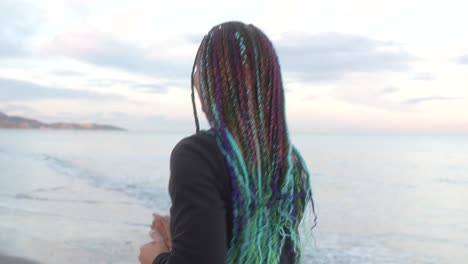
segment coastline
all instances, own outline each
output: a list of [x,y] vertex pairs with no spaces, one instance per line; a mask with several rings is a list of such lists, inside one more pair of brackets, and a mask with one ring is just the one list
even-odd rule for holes
[[4,255],[0,253],[0,263],[11,264],[40,264],[40,262],[32,261],[34,260],[29,260],[24,258],[5,255]]

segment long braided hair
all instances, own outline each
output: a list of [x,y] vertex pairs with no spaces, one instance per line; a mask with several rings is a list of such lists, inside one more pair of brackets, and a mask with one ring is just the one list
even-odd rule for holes
[[232,210],[233,220],[232,235],[227,256],[227,263],[279,263],[286,240],[291,245],[288,254],[294,254],[294,258],[298,263],[301,258],[301,245],[298,228],[307,207],[311,206],[314,217],[314,227],[316,219],[310,183],[310,175],[303,159],[298,151],[290,142],[284,108],[284,91],[278,58],[271,42],[264,33],[253,25],[247,25],[240,22],[227,22],[214,27],[202,40],[192,69],[192,100],[197,132],[199,131],[199,126],[195,103],[194,88],[194,74],[197,69],[200,79],[200,89],[199,94],[203,108],[219,147],[228,166],[232,191]]

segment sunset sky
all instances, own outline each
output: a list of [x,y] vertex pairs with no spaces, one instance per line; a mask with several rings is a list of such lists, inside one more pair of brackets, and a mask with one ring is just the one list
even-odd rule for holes
[[359,0],[347,1],[271,1],[210,1],[206,0],[108,1],[75,0],[65,1],[34,1],[0,0],[0,111],[13,115],[32,117],[48,122],[62,121],[107,123],[135,130],[166,130],[189,131],[194,129],[190,97],[190,72],[197,47],[203,36],[214,25],[231,20],[254,24],[263,30],[272,40],[280,57],[286,94],[287,115],[291,130],[327,133],[453,133],[468,134],[468,32],[467,1],[396,0],[392,1]]

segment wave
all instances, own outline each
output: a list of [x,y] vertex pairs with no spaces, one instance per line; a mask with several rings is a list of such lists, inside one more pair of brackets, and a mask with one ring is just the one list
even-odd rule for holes
[[435,178],[434,181],[441,183],[451,184],[458,185],[466,185],[468,184],[468,180],[459,179],[447,178]]
[[92,173],[88,170],[79,167],[75,165],[71,162],[63,159],[46,154],[35,154],[34,157],[37,160],[44,162],[49,168],[58,173],[62,175],[83,179],[91,183],[96,186],[101,187],[102,183],[103,182],[99,182],[99,176]]
[[386,245],[385,240],[378,237],[353,235],[341,233],[320,233],[317,239],[317,244],[313,245],[306,245],[306,250],[304,253],[305,258],[304,263],[324,264],[328,263],[347,264],[362,264],[385,263],[399,263],[403,264],[422,263],[431,264],[442,263],[434,256],[418,256],[409,252],[397,251],[393,248]]
[[72,219],[79,220],[83,220],[89,222],[96,222],[108,224],[111,223],[118,224],[122,224],[134,226],[138,226],[145,227],[149,225],[141,223],[136,222],[124,221],[115,221],[115,220],[111,218],[107,219],[102,219],[90,216],[76,216],[65,214],[58,212],[59,213],[54,213],[46,212],[38,210],[35,208],[21,208],[13,206],[0,204],[0,209],[7,209],[19,211],[26,213],[35,215],[50,216],[60,218]]
[[34,155],[35,159],[45,163],[49,168],[58,173],[65,176],[80,179],[95,187],[99,188],[123,193],[131,197],[133,197],[141,201],[143,205],[149,208],[155,207],[155,202],[158,202],[157,207],[162,210],[168,210],[170,206],[170,202],[167,193],[167,189],[157,185],[154,183],[141,180],[138,182],[132,181],[132,182],[123,180],[118,177],[110,177],[107,175],[101,175],[88,169],[82,168],[69,161],[43,153]]

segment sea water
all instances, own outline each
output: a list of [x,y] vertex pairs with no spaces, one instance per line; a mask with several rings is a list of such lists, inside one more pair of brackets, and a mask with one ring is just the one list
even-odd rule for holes
[[[318,220],[306,251],[304,263],[468,263],[468,138],[461,136],[456,137],[430,136],[365,136],[298,134],[292,133],[292,141],[302,153],[311,173],[313,190]],[[159,211],[169,211],[170,201],[167,190],[170,153],[175,144],[188,134],[175,133],[137,132],[0,130],[0,207],[26,211],[35,209],[26,207],[18,194],[44,186],[44,181],[52,187],[77,179],[99,189],[117,192],[126,197],[133,197],[143,206]],[[8,247],[0,241],[0,252]]]

